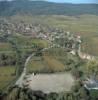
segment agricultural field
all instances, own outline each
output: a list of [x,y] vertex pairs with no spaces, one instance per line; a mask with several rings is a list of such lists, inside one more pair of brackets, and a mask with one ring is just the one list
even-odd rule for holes
[[3,51],[11,51],[12,49],[11,44],[6,42],[0,42],[0,52]]
[[48,69],[52,72],[59,72],[57,71],[62,72],[65,70],[65,66],[58,60],[52,57],[48,56],[43,56],[43,58],[45,62],[48,66],[49,68]]
[[20,34],[21,35],[16,36],[18,35],[14,35],[14,36],[8,39],[13,40],[15,41],[17,46],[21,49],[23,48],[24,49],[32,49],[35,45],[40,47],[44,47],[43,48],[48,46],[48,42],[45,40],[33,38],[29,36],[25,36]]
[[42,72],[43,71],[45,67],[44,63],[42,59],[42,57],[36,57],[38,56],[34,57],[29,61],[29,62],[27,66],[27,69],[28,73],[37,72]]
[[34,57],[36,56],[32,57],[32,58],[29,62],[27,67],[27,71],[30,73],[31,72],[32,73],[33,72],[44,73],[48,72],[46,73],[57,72],[63,72],[65,70],[65,66],[58,60],[54,58],[52,56],[48,56],[36,57],[38,56]]
[[53,54],[56,55],[54,52],[57,50],[57,52],[59,48],[54,51],[51,51],[51,52],[50,56],[48,52],[48,55],[45,53],[42,54],[42,56],[33,56],[31,60],[29,62],[27,68],[28,68],[28,72],[61,72],[65,70],[65,68],[64,64],[62,64],[59,60],[55,59],[55,56],[54,58]]
[[0,90],[5,89],[6,86],[14,79],[15,79],[16,75],[15,74],[16,67],[14,66],[1,66],[0,69]]
[[72,66],[77,65],[79,62],[80,64],[80,61],[78,57],[77,56],[73,56],[73,55],[66,52],[65,51],[64,49],[60,48],[52,48],[48,49],[49,50],[43,52],[41,56],[33,56],[31,60],[29,62],[27,66],[28,73],[29,72],[37,72],[41,73],[41,72],[43,73],[48,72],[46,73],[58,72],[62,72],[67,71],[72,69]]

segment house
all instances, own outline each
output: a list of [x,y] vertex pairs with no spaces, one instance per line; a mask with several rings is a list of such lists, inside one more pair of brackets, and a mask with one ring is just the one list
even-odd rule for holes
[[46,39],[47,39],[47,36],[45,34],[41,33],[40,32],[38,36],[37,37],[37,38]]
[[75,50],[73,50],[69,52],[73,55],[77,55],[76,54]]
[[95,59],[94,56],[92,56],[88,54],[80,52],[79,54],[80,58],[90,60],[94,60]]
[[89,90],[98,90],[98,80],[94,79],[90,78],[92,79],[87,78],[87,80],[85,82],[84,87]]

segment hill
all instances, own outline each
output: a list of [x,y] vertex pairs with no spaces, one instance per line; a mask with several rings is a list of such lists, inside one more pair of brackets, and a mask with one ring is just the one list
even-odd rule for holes
[[98,4],[73,4],[59,3],[55,3],[43,1],[37,1],[21,0],[16,0],[12,1],[0,1],[0,15],[5,16],[9,16],[19,14],[38,15],[76,15],[87,14],[91,14],[98,15]]

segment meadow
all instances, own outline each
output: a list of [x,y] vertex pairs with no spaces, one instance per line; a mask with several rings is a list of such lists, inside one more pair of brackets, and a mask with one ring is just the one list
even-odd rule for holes
[[0,52],[3,51],[11,51],[12,46],[11,48],[11,46],[12,45],[6,42],[0,42]]
[[48,55],[44,55],[44,54],[41,56],[33,56],[31,60],[29,62],[27,66],[27,69],[28,73],[36,72],[41,73],[46,73],[59,72],[63,72],[65,69],[65,67],[63,63],[58,60],[53,57],[55,56]]
[[45,40],[33,38],[29,36],[25,36],[20,34],[20,35],[15,34],[14,36],[9,39],[13,39],[11,40],[15,41],[16,45],[20,48],[18,49],[24,49],[22,48],[27,49],[31,49],[35,46],[34,45],[41,47],[43,47],[43,48],[48,46],[48,42]]
[[16,75],[15,74],[16,67],[14,66],[1,66],[0,69],[0,90],[5,89],[6,86],[14,79],[15,79]]
[[78,64],[79,60],[77,56],[74,56],[66,52],[65,51],[64,49],[60,48],[52,48],[48,49],[49,50],[43,52],[41,56],[36,55],[32,57],[28,63],[27,68],[28,73],[36,72],[41,73],[51,73],[60,72],[64,72],[72,69],[72,66],[74,66],[74,64]]

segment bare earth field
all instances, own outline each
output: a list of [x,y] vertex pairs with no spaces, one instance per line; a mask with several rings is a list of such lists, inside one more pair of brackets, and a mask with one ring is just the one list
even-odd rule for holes
[[40,90],[44,92],[44,93],[57,92],[57,93],[60,92],[66,91],[70,91],[71,88],[74,84],[74,80],[73,76],[69,73],[58,73],[54,74],[41,74],[33,75],[33,74],[28,78],[27,79],[28,84],[27,82],[28,86],[29,84],[29,88],[36,91],[36,90]]

